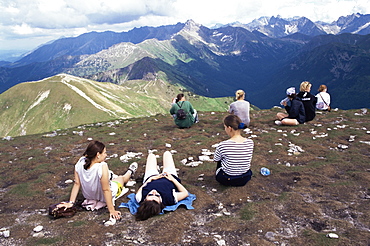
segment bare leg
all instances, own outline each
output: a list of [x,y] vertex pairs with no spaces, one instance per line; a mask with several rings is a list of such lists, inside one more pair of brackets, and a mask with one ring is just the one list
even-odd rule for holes
[[281,122],[283,125],[294,126],[299,124],[299,122],[295,119],[284,118]]
[[278,120],[282,120],[284,118],[288,117],[288,115],[284,113],[277,113],[276,118],[277,116]]
[[157,159],[155,155],[152,153],[151,152],[148,156],[146,164],[144,178],[144,183],[146,179],[153,175],[155,175],[159,174],[158,169],[157,163]]
[[171,152],[167,151],[163,154],[163,172],[166,172],[177,176],[177,173],[174,162]]
[[120,183],[124,186],[130,179],[131,175],[131,171],[129,169],[125,174],[117,177],[118,178],[113,179],[113,181],[118,181]]

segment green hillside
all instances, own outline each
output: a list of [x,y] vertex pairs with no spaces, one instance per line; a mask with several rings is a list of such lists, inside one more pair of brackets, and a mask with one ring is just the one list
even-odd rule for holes
[[15,136],[39,133],[72,127],[78,125],[96,122],[147,116],[159,114],[168,114],[172,98],[181,92],[185,93],[188,99],[196,109],[203,111],[225,111],[233,98],[207,98],[195,95],[175,85],[171,85],[160,80],[150,81],[139,80],[131,81],[122,86],[110,83],[103,83],[62,74],[39,81],[19,84],[0,95],[0,115],[2,119],[0,123],[0,136]]

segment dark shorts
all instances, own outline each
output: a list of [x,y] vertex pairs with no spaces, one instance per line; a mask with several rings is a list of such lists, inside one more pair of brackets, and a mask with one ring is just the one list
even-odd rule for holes
[[249,170],[245,173],[241,175],[234,176],[226,174],[222,169],[220,169],[216,176],[216,180],[223,185],[228,186],[244,186],[251,178],[253,174],[251,170]]

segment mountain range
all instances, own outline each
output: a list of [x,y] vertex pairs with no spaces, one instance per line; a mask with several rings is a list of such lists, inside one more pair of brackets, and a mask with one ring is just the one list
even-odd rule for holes
[[332,106],[344,109],[370,107],[369,97],[370,67],[370,15],[355,14],[343,17],[332,23],[313,22],[304,17],[285,19],[278,17],[263,17],[248,24],[233,23],[215,28],[208,28],[190,20],[185,23],[158,27],[147,27],[135,28],[127,32],[117,33],[108,31],[100,33],[94,32],[88,33],[72,38],[63,38],[42,46],[16,62],[3,64],[0,68],[0,93],[21,82],[38,80],[64,73],[102,82],[110,82],[123,86],[131,81],[153,81],[160,80],[172,85],[178,85],[195,94],[207,97],[222,97],[233,96],[236,89],[244,89],[250,102],[260,108],[269,108],[277,104],[284,96],[286,87],[294,86],[298,89],[301,82],[308,79],[313,85],[312,94],[322,84],[326,84],[332,97]]

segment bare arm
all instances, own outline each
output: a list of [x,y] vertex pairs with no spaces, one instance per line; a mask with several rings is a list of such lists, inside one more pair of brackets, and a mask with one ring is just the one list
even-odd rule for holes
[[166,174],[165,178],[166,177],[169,180],[174,183],[174,184],[178,190],[178,192],[176,192],[177,196],[177,201],[180,201],[184,199],[189,196],[189,194],[185,187],[176,179],[170,174]]
[[103,165],[102,168],[102,176],[100,180],[106,204],[109,211],[110,215],[111,218],[118,219],[121,217],[121,213],[120,211],[116,211],[114,206],[113,205],[112,197],[112,193],[110,189],[109,182],[109,176],[108,167],[107,165]]
[[70,195],[69,203],[63,202],[57,207],[63,207],[68,208],[72,207],[76,200],[80,187],[81,186],[79,177],[77,172],[75,170],[74,173],[74,177],[75,181]]

